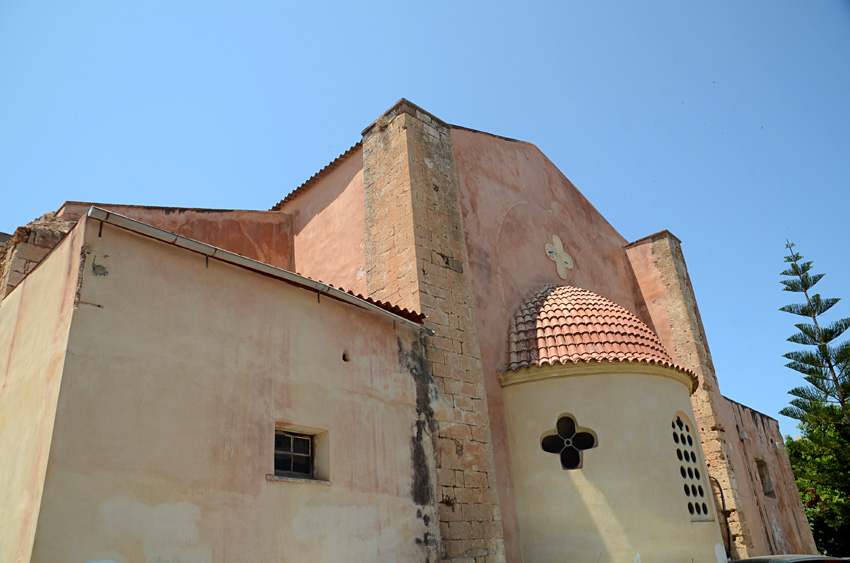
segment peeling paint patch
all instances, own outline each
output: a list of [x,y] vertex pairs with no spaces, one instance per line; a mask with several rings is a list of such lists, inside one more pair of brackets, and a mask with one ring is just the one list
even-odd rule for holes
[[[97,256],[95,256],[92,261],[92,271],[95,276],[106,276],[109,274],[109,270],[102,264],[97,264]],[[107,259],[109,257],[106,255],[104,255],[103,259]]]

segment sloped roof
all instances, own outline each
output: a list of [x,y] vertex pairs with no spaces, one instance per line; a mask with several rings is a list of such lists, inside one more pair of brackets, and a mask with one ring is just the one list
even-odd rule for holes
[[279,211],[291,200],[305,192],[323,178],[336,168],[354,152],[362,147],[362,141],[356,143],[343,153],[309,178],[309,179],[293,190],[286,196],[271,208],[270,211]]
[[545,285],[534,291],[517,311],[509,330],[509,368],[514,371],[524,368],[559,364],[566,365],[584,362],[641,362],[665,366],[687,374],[696,382],[696,377],[693,372],[674,363],[656,334],[638,318],[623,307],[591,291],[568,285]]
[[214,246],[209,244],[184,237],[132,218],[97,207],[93,205],[86,215],[93,219],[111,224],[115,226],[225,262],[282,280],[286,282],[350,304],[382,313],[409,324],[428,334],[433,335],[433,331],[423,325],[425,318],[423,313],[402,308],[387,302],[380,301],[303,276]]

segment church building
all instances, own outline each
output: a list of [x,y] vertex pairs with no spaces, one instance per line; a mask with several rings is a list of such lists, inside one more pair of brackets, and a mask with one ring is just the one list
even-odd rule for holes
[[187,209],[71,201],[14,232],[0,250],[0,561],[48,563],[376,562],[457,563],[717,563],[754,555],[816,552],[776,420],[722,396],[679,240],[666,230],[632,242],[623,238],[535,145],[446,123],[406,100],[401,100],[362,132],[360,141],[267,211]]

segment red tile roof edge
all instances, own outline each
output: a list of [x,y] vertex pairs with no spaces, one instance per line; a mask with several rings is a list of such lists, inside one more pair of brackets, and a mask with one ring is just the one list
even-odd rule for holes
[[668,368],[686,375],[692,380],[694,392],[698,387],[699,383],[697,374],[689,369],[678,365],[672,362],[661,361],[652,359],[634,358],[616,358],[609,357],[605,358],[592,358],[584,359],[580,358],[564,360],[559,358],[540,361],[523,361],[511,363],[506,371],[517,371],[524,369],[535,367],[553,366],[557,364],[566,366],[571,365],[599,363],[639,363],[653,365]]
[[508,332],[509,356],[505,372],[522,368],[604,362],[639,363],[661,366],[688,375],[696,387],[699,380],[693,371],[677,364],[669,355],[657,334],[634,314],[622,306],[588,289],[564,284],[545,284],[530,292],[516,310]]
[[389,312],[423,326],[426,315],[422,313],[395,305],[388,302],[383,302],[361,294],[357,294],[350,290],[347,290],[343,288],[336,288],[342,291],[376,306]]
[[325,281],[310,277],[298,272],[294,272],[299,276],[328,286],[334,289],[341,291],[378,307],[417,324],[424,325],[424,321],[427,316],[423,313],[400,307],[391,303],[378,300],[372,298],[342,287],[334,285]]
[[362,145],[362,141],[359,141],[324,167],[317,172],[306,181],[294,189],[289,194],[270,209],[270,211],[280,211],[283,206],[299,195],[303,193],[317,182],[324,177],[341,164],[350,154],[359,149]]

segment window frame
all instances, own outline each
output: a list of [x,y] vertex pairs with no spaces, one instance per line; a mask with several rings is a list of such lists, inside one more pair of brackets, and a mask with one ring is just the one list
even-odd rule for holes
[[775,485],[769,470],[767,462],[760,458],[755,458],[755,462],[762,490],[764,496],[773,499],[777,498]]
[[[276,428],[275,433],[274,456],[274,476],[279,477],[291,477],[305,479],[315,479],[315,466],[314,453],[315,449],[313,436],[292,431],[286,428]],[[278,455],[282,455],[289,456],[289,470],[278,469]],[[293,470],[296,465],[296,459],[302,460],[306,459],[310,470],[306,472]],[[278,438],[280,435],[289,439],[289,449],[278,449]],[[296,440],[307,443],[307,454],[297,451]]]
[[[329,450],[329,434],[327,429],[317,428],[280,422],[276,422],[271,433],[271,459],[266,462],[272,471],[266,474],[267,481],[274,481],[324,485],[330,485]],[[300,438],[310,438],[311,468],[310,474],[297,472],[279,471],[275,468],[275,452],[283,452],[277,449],[276,436],[282,433],[294,435]]]

